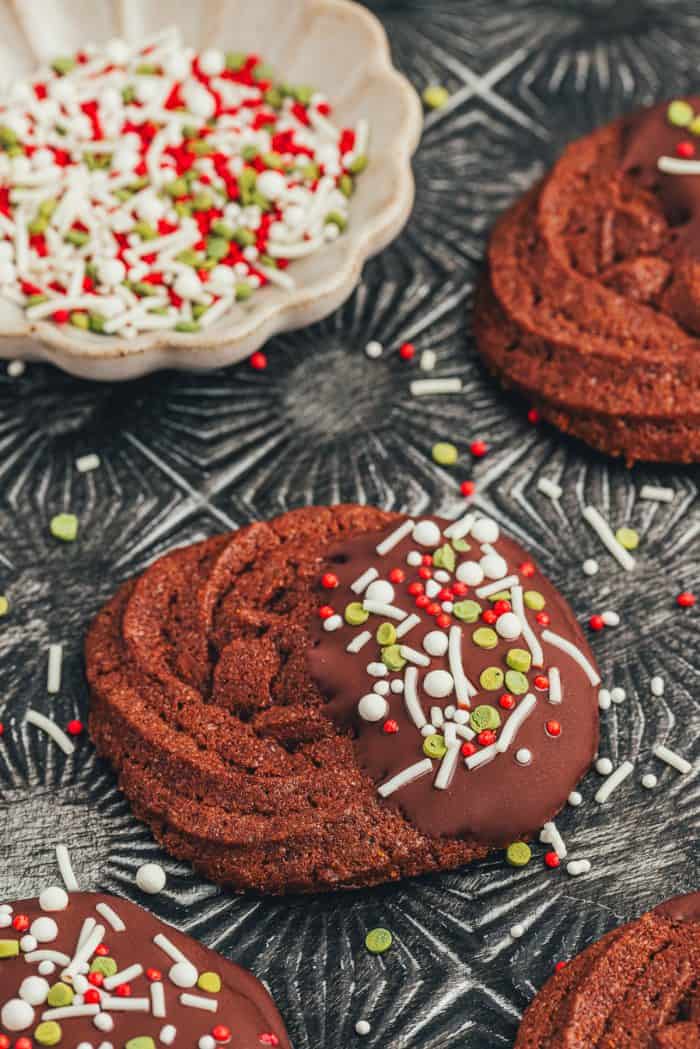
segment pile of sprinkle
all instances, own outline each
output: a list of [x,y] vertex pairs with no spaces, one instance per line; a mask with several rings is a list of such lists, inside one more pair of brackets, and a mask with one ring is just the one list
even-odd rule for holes
[[368,123],[339,129],[332,121],[329,101],[310,87],[278,83],[258,55],[186,48],[176,30],[168,28],[136,48],[116,38],[102,47],[89,46],[72,56],[59,58],[30,78],[15,81],[0,104],[0,295],[25,309],[27,318],[130,338],[158,328],[185,333],[207,328],[266,284],[288,289],[295,285],[287,269],[289,262],[315,253],[345,230],[356,176],[367,164]]

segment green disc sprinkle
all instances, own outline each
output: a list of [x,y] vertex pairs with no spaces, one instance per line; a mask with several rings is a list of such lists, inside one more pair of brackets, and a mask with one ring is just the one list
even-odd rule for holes
[[379,927],[369,931],[366,936],[365,941],[366,949],[373,954],[380,954],[385,952],[391,947],[393,940],[392,932],[384,928]]
[[392,671],[399,671],[406,665],[406,661],[400,652],[400,646],[395,644],[391,644],[382,649],[381,657],[382,661],[387,668]]
[[425,738],[423,742],[423,751],[426,756],[430,758],[441,759],[446,754],[447,750],[443,736],[438,734],[433,734]]
[[627,550],[633,550],[637,548],[639,544],[639,533],[634,529],[623,527],[616,530],[615,537],[620,545]]
[[44,1021],[38,1025],[34,1032],[34,1038],[39,1045],[52,1046],[57,1045],[61,1039],[62,1035],[62,1030],[60,1024],[54,1021]]
[[688,126],[688,130],[695,135],[700,135],[700,117],[694,117]]
[[528,681],[526,676],[518,670],[510,669],[505,673],[505,683],[507,691],[512,694],[519,695],[525,694],[528,690]]
[[74,514],[66,513],[60,513],[52,518],[50,524],[50,531],[53,536],[58,539],[67,542],[75,541],[78,533],[78,519]]
[[484,690],[491,691],[499,689],[502,687],[504,679],[504,673],[498,666],[491,666],[484,669],[480,675],[479,681],[481,686]]
[[349,625],[356,626],[364,624],[369,617],[369,613],[365,610],[360,602],[351,602],[346,607],[344,611],[344,616],[345,620]]
[[108,977],[114,975],[118,971],[118,967],[114,958],[109,957],[97,956],[92,962],[90,969],[91,972],[99,972]]
[[530,669],[531,663],[531,655],[529,651],[519,648],[513,648],[508,651],[506,655],[506,662],[509,668],[515,671],[526,672]]
[[690,124],[694,116],[694,112],[690,104],[682,100],[674,100],[669,105],[667,111],[667,118],[672,125],[680,127],[684,127]]
[[521,841],[510,843],[506,851],[506,859],[509,865],[516,867],[524,867],[529,863],[532,854],[530,846],[526,843]]
[[149,1036],[138,1036],[126,1041],[125,1045],[125,1049],[156,1049],[155,1042],[153,1038]]
[[523,598],[525,604],[528,608],[536,611],[540,611],[545,607],[546,601],[542,594],[537,591],[532,590],[524,591]]
[[470,545],[465,539],[461,538],[452,538],[451,544],[454,549],[459,552],[465,552],[470,549]]
[[5,595],[0,594],[0,617],[8,614],[9,608],[9,601]]
[[4,959],[19,956],[19,940],[0,940],[0,959]]
[[503,590],[493,594],[489,595],[489,601],[493,603],[503,600],[510,601],[511,597],[511,594],[509,590]]
[[74,993],[71,987],[61,982],[57,982],[50,989],[48,993],[47,1000],[48,1005],[55,1008],[70,1006],[73,1000]]
[[456,463],[458,459],[458,450],[455,445],[447,442],[437,442],[432,449],[432,457],[437,464],[444,466],[452,465]]
[[450,544],[446,543],[435,551],[433,555],[433,565],[437,568],[443,568],[450,572],[454,572],[456,562],[455,553]]
[[447,103],[450,97],[449,91],[444,86],[433,84],[426,87],[422,93],[422,98],[425,105],[431,109],[438,109],[444,107]]
[[480,627],[473,632],[472,639],[477,646],[487,649],[493,649],[498,643],[498,635],[494,630],[488,627]]
[[221,988],[221,979],[218,973],[208,971],[200,974],[198,978],[197,985],[199,989],[209,993],[216,994],[220,992]]
[[481,613],[481,606],[476,602],[472,600],[464,600],[455,603],[453,609],[453,614],[456,618],[468,623],[472,623],[477,621]]
[[501,725],[501,719],[498,710],[490,705],[484,704],[477,707],[471,712],[470,719],[470,725],[473,731],[478,732],[488,729],[495,730]]
[[376,640],[380,646],[392,646],[395,644],[397,637],[396,629],[392,623],[386,622],[380,625],[376,632]]

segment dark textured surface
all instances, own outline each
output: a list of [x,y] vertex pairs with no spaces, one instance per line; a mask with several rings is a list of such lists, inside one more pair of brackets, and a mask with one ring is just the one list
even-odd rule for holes
[[[527,422],[523,405],[505,398],[479,368],[467,319],[487,230],[498,213],[543,171],[565,142],[635,105],[700,86],[700,16],[694,3],[534,1],[484,3],[374,4],[385,18],[398,62],[419,88],[434,79],[454,92],[449,108],[429,116],[415,165],[418,187],[414,217],[396,244],[367,267],[359,292],[336,316],[304,333],[281,337],[268,346],[270,367],[259,374],[246,365],[200,378],[166,373],[125,387],[92,386],[33,365],[19,381],[0,376],[0,591],[9,595],[12,613],[0,622],[1,716],[7,728],[0,750],[0,894],[5,898],[27,897],[56,875],[52,845],[67,841],[82,888],[109,889],[140,900],[133,873],[146,858],[160,858],[170,875],[165,894],[141,902],[265,978],[284,1014],[296,1049],[344,1049],[357,1043],[353,1023],[365,1015],[374,1028],[361,1045],[397,1049],[485,1049],[512,1044],[520,1013],[557,959],[573,955],[599,934],[672,894],[696,888],[699,774],[681,777],[651,757],[651,745],[662,740],[698,763],[698,611],[681,612],[673,601],[679,589],[700,589],[698,469],[636,469],[631,472]],[[558,820],[573,855],[591,858],[592,872],[578,879],[543,869],[540,853],[526,870],[514,872],[497,856],[466,871],[337,898],[281,901],[232,899],[159,854],[147,831],[136,824],[84,737],[69,761],[22,719],[29,704],[64,721],[87,708],[80,647],[86,622],[120,582],[166,549],[293,506],[341,499],[373,502],[388,509],[455,513],[462,507],[457,482],[471,473],[467,443],[479,436],[492,450],[474,469],[478,503],[529,547],[581,616],[614,607],[623,623],[592,640],[607,683],[625,686],[629,697],[602,717],[601,754],[637,761],[634,773],[602,808],[591,799],[601,779],[592,772],[583,786],[584,804]],[[394,350],[405,338],[438,353],[437,375],[461,375],[464,395],[412,401],[407,386],[418,370],[399,361]],[[591,500],[614,525],[633,524],[643,535],[634,574],[626,575],[604,551],[579,515]],[[57,699],[45,695],[46,645],[59,639],[67,646],[63,689]],[[63,508],[79,514],[82,534],[75,545],[58,545],[47,532],[50,516]],[[377,923],[393,929],[396,946],[380,959],[364,953],[363,934]],[[464,455],[458,468],[434,466],[428,451],[435,440],[453,438]],[[640,502],[637,493],[644,482],[668,483],[678,492],[671,506]],[[555,477],[565,489],[559,508],[536,490],[538,476]],[[103,457],[99,472],[77,474],[75,456],[94,451]],[[392,352],[373,363],[361,351],[368,338],[380,338]],[[667,679],[664,699],[651,698],[648,681],[655,672]],[[585,556],[597,556],[602,571],[590,579],[579,568]],[[640,776],[651,769],[660,776],[656,791],[642,790]],[[528,927],[523,939],[511,942],[507,930],[518,920]]]

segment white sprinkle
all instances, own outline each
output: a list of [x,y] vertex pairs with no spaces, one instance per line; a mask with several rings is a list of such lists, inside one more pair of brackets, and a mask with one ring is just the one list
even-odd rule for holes
[[71,755],[74,751],[74,745],[67,735],[51,720],[38,712],[30,709],[26,714],[26,721],[45,732],[59,747],[66,755]]
[[696,161],[665,155],[658,157],[657,163],[658,169],[664,173],[684,175],[695,175],[700,174],[700,161]]
[[442,709],[436,706],[430,707],[430,721],[432,726],[438,728],[442,726],[445,720]]
[[540,842],[551,844],[558,857],[563,860],[567,855],[567,848],[554,821],[549,821],[544,824],[539,836]]
[[647,789],[652,789],[656,787],[658,783],[657,777],[652,773],[646,773],[642,778],[641,782],[643,787]]
[[350,589],[355,593],[358,594],[362,593],[373,580],[377,579],[379,573],[377,569],[373,567],[369,568],[350,585]]
[[420,617],[415,614],[411,614],[396,627],[396,632],[397,638],[401,638],[421,622]]
[[452,722],[448,722],[443,725],[443,735],[445,744],[448,748],[456,744],[457,744],[457,725]]
[[392,681],[390,686],[392,693],[397,694],[402,694],[404,690],[404,684],[403,679],[397,678]]
[[333,632],[339,629],[343,626],[343,619],[338,613],[323,620],[323,629],[327,632]]
[[368,358],[375,359],[380,358],[383,352],[383,347],[381,343],[375,340],[372,340],[367,343],[365,347],[365,353]]
[[374,614],[397,620],[402,620],[406,617],[407,613],[403,610],[393,605],[369,600],[362,601],[364,610]]
[[525,934],[525,928],[522,924],[518,923],[511,927],[510,932],[510,936],[514,939],[519,939]]
[[[568,640],[549,630],[544,630],[542,636],[543,640],[567,653],[584,671],[592,686],[597,686],[600,682],[600,678],[597,672],[588,660],[578,648],[578,647]],[[535,662],[534,657],[533,653],[533,662]]]
[[79,971],[83,963],[87,962],[92,956],[97,946],[102,942],[105,932],[105,927],[100,924],[96,924],[88,936],[84,939],[79,941],[73,957],[62,974],[62,978],[70,982]]
[[620,621],[620,617],[618,613],[609,610],[602,613],[601,617],[606,626],[615,627],[619,625]]
[[672,502],[675,496],[675,492],[673,488],[661,486],[647,485],[643,485],[639,493],[639,498],[645,500],[664,502],[668,503]]
[[389,552],[407,536],[411,533],[415,525],[415,521],[411,519],[407,519],[403,523],[381,542],[377,545],[376,550],[377,554],[383,556]]
[[519,582],[519,577],[516,575],[510,575],[491,582],[481,587],[476,590],[476,596],[480,598],[486,598],[502,590],[506,590],[516,586]]
[[598,705],[600,710],[608,710],[611,705],[611,695],[609,690],[603,688],[598,691]]
[[61,952],[48,949],[41,949],[30,952],[24,954],[24,958],[27,963],[41,962],[48,961],[63,966],[69,964],[70,957]]
[[175,962],[184,962],[190,964],[185,955],[162,933],[158,933],[153,937],[153,942],[171,958]]
[[460,744],[456,742],[448,747],[447,751],[442,760],[433,784],[434,788],[442,790],[448,789],[450,785],[454,775],[460,753]]
[[465,766],[470,770],[491,762],[497,755],[496,745],[492,744],[483,748],[465,759]]
[[410,393],[414,396],[420,396],[446,394],[459,393],[462,389],[462,380],[458,378],[437,378],[433,379],[423,379],[415,380],[410,383]]
[[455,625],[450,627],[448,647],[448,658],[450,670],[454,683],[455,695],[459,704],[468,706],[470,697],[476,694],[476,689],[464,672],[462,656],[462,628]]
[[651,678],[650,686],[652,695],[658,698],[663,696],[665,691],[665,682],[663,678],[659,676],[655,676]]
[[150,894],[155,894],[161,892],[165,886],[166,882],[166,874],[162,866],[156,863],[146,863],[139,867],[136,873],[136,883],[139,889]]
[[524,722],[528,718],[535,708],[537,700],[533,693],[528,693],[509,716],[495,745],[497,751],[501,753],[505,752],[510,746],[514,740],[517,733]]
[[92,471],[100,467],[101,463],[100,457],[97,454],[91,453],[80,457],[75,460],[75,465],[78,472],[83,473]]
[[368,1021],[364,1020],[359,1020],[355,1025],[355,1032],[360,1036],[365,1036],[369,1034],[371,1030],[371,1026]]
[[[524,605],[522,586],[518,585],[511,588],[511,602],[513,611],[520,621],[525,641],[531,653],[533,665],[538,668],[544,666],[544,656],[540,643],[528,621]],[[543,634],[543,639],[547,640],[547,630]]]
[[610,691],[610,697],[612,702],[616,704],[620,704],[626,700],[626,692],[624,688],[617,686]]
[[419,666],[425,667],[430,665],[430,658],[426,655],[406,645],[401,645],[399,648],[400,655],[406,660]]
[[537,486],[537,490],[554,501],[560,499],[563,493],[563,489],[556,483],[546,478],[539,478]]
[[577,791],[572,791],[569,795],[567,800],[569,804],[573,807],[577,807],[581,805],[583,800],[582,795]]
[[106,995],[102,997],[101,1004],[103,1010],[108,1011],[143,1012],[150,1012],[150,998],[124,998]]
[[595,764],[596,770],[601,776],[608,776],[613,770],[613,763],[608,757],[598,758]]
[[591,862],[587,859],[583,859],[579,860],[572,860],[567,865],[567,873],[571,876],[576,877],[588,873],[591,868]]
[[105,989],[110,990],[122,983],[127,983],[143,973],[143,968],[138,962],[110,976],[106,977],[103,982]]
[[652,753],[658,758],[681,773],[686,774],[692,770],[692,764],[681,756],[663,745],[658,745],[653,748]]
[[423,711],[418,695],[417,688],[418,672],[415,667],[408,667],[405,672],[404,685],[404,700],[407,711],[411,719],[418,729],[422,729],[427,724],[427,720]]
[[384,697],[376,692],[371,692],[363,696],[358,703],[358,713],[363,720],[374,723],[381,720],[386,717],[389,710],[389,705]]
[[422,351],[419,364],[422,371],[429,372],[434,370],[437,360],[437,355],[432,349],[427,349]]
[[346,647],[346,651],[352,653],[356,653],[360,651],[367,642],[371,640],[372,635],[370,631],[365,630],[353,637]]
[[26,372],[26,363],[22,360],[13,360],[8,363],[7,368],[7,375],[12,378],[19,378]]
[[126,927],[123,921],[107,903],[103,902],[99,902],[96,906],[96,910],[108,923],[115,932],[121,932],[125,931]]
[[454,521],[444,529],[444,537],[452,539],[459,539],[463,538],[470,532],[475,520],[475,514],[469,513]]
[[532,760],[532,752],[527,748],[521,748],[516,751],[515,758],[520,765],[526,766],[530,764]]
[[426,758],[403,770],[378,787],[378,792],[381,797],[387,797],[396,791],[432,771],[432,763],[430,759]]
[[475,733],[465,724],[457,724],[455,729],[456,735],[463,739],[470,741],[475,737]]
[[176,1028],[171,1023],[163,1026],[159,1034],[159,1040],[162,1044],[171,1045],[175,1040],[177,1032]]
[[595,559],[589,558],[584,561],[582,566],[584,574],[588,576],[592,576],[598,573],[599,569],[598,563]]
[[112,1031],[114,1027],[114,1021],[111,1015],[106,1012],[98,1012],[98,1014],[94,1016],[93,1021],[94,1026],[99,1030],[106,1033]]
[[384,677],[388,675],[388,668],[384,663],[378,662],[370,662],[366,668],[368,675],[375,677]]
[[212,1012],[216,1012],[218,1007],[218,1001],[214,998],[207,998],[202,996],[190,994],[185,992],[179,995],[179,1001],[186,1006]]
[[84,920],[78,937],[76,950],[80,948],[90,935],[96,926],[97,922],[93,917],[89,916]]
[[75,892],[79,891],[79,886],[72,867],[67,847],[63,844],[58,844],[55,849],[58,867],[66,889],[69,892]]
[[626,571],[632,571],[636,563],[629,553],[617,540],[609,525],[595,507],[589,505],[584,508],[583,516],[597,534],[603,544]]
[[42,1021],[65,1019],[89,1016],[96,1016],[100,1010],[100,1006],[96,1004],[69,1006],[46,1010],[42,1014]]
[[406,562],[412,567],[416,567],[422,564],[422,556],[419,551],[413,550],[408,553],[406,557]]
[[549,679],[549,690],[548,699],[551,704],[558,704],[562,702],[563,695],[562,693],[560,672],[558,667],[554,666],[549,669],[548,675]]
[[62,644],[58,643],[49,644],[48,657],[47,684],[47,690],[51,695],[59,692],[61,686],[62,666]]
[[608,799],[612,793],[631,773],[634,767],[632,762],[625,761],[613,772],[609,775],[603,784],[595,794],[595,801],[600,804],[604,803]]

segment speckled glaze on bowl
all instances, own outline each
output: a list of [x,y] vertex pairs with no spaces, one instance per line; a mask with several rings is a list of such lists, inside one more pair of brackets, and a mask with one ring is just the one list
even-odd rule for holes
[[31,323],[17,305],[0,299],[0,357],[48,361],[79,377],[110,381],[130,379],[161,368],[206,370],[243,360],[276,333],[309,325],[333,311],[353,292],[365,260],[385,247],[400,232],[412,208],[414,189],[410,160],[419,140],[422,120],[419,100],[409,83],[393,68],[384,30],[376,18],[359,4],[344,0],[191,0],[189,4],[163,0],[0,0],[0,60],[5,82],[27,74],[54,55],[77,50],[88,41],[101,42],[118,35],[134,42],[168,25],[179,25],[186,43],[199,49],[210,46],[260,53],[287,80],[314,84],[331,98],[339,122],[352,125],[362,115],[370,120],[370,164],[356,186],[348,232],[319,252],[294,264],[295,290],[267,287],[246,304],[235,305],[219,322],[203,333],[146,333],[129,340],[116,336],[100,336],[45,321]]

